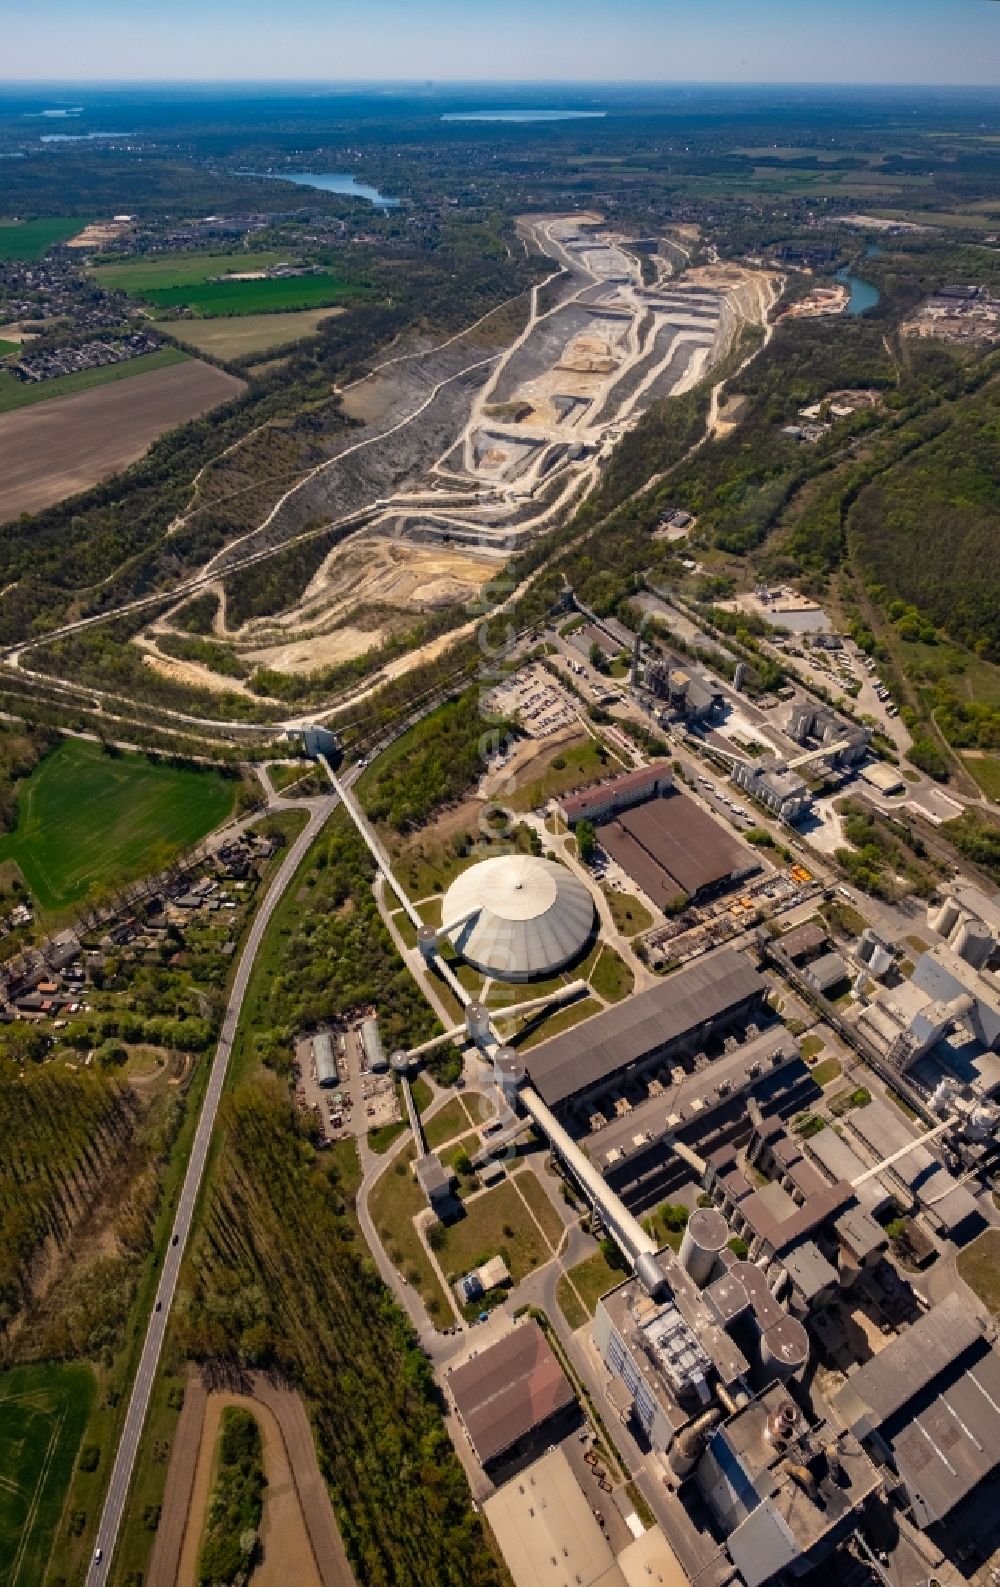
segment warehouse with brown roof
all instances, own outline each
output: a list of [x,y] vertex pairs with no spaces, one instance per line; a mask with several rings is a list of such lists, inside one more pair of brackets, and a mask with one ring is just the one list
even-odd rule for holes
[[537,1322],[528,1318],[495,1343],[448,1373],[447,1384],[476,1457],[484,1468],[503,1459],[510,1460],[529,1450],[538,1433],[561,1417],[568,1419],[577,1410],[574,1392]]

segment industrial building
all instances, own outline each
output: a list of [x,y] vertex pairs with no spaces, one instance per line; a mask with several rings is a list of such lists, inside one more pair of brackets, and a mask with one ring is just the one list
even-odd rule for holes
[[737,761],[731,773],[732,781],[751,797],[788,824],[793,824],[805,816],[811,805],[811,793],[804,779],[777,757],[763,756],[759,761]]
[[810,700],[801,700],[791,707],[784,729],[788,736],[801,745],[828,751],[830,765],[856,765],[864,760],[872,734],[870,727],[847,721],[829,707]]
[[385,1072],[389,1066],[382,1042],[377,1020],[373,1013],[363,1019],[360,1028],[360,1038],[365,1066],[373,1073]]
[[335,1087],[339,1082],[340,1076],[332,1035],[327,1031],[320,1031],[314,1037],[312,1043],[312,1052],[316,1073],[317,1084],[324,1088]]
[[661,984],[613,1006],[576,1029],[570,1030],[530,1050],[524,1057],[529,1080],[547,1106],[563,1114],[612,1090],[621,1076],[634,1081],[685,1054],[693,1056],[713,1037],[721,1037],[757,1014],[763,1024],[769,1017],[766,1007],[768,984],[745,956],[733,950],[726,950],[676,972]]
[[676,791],[637,806],[600,827],[600,844],[654,904],[666,910],[681,897],[697,902],[733,887],[761,868],[758,858],[686,794]]
[[503,1459],[508,1462],[529,1451],[543,1437],[550,1443],[554,1424],[569,1419],[577,1408],[573,1390],[536,1320],[530,1318],[517,1324],[509,1333],[459,1366],[448,1371],[446,1381],[459,1416],[479,1463],[486,1469]]
[[899,1474],[918,1524],[927,1529],[947,1517],[1000,1464],[1000,1354],[960,1295],[951,1294],[854,1372],[834,1399],[834,1407],[843,1424],[880,1460]]
[[498,979],[519,982],[552,975],[580,955],[589,942],[594,926],[594,903],[586,885],[562,864],[530,855],[514,854],[483,860],[460,874],[443,897],[441,935],[447,936],[465,960],[485,975]]
[[825,995],[849,979],[849,971],[845,960],[838,954],[832,951],[822,955],[808,963],[802,972],[805,980],[818,992]]
[[574,828],[578,821],[586,819],[595,824],[608,820],[620,812],[669,791],[673,785],[672,771],[669,762],[660,761],[621,776],[605,780],[595,787],[562,799],[557,808],[570,827]]
[[[992,967],[998,949],[994,927],[960,907],[959,901],[951,896],[928,912],[930,926],[947,939],[917,957],[910,980],[878,992],[857,1016],[858,1027],[877,1050],[903,1073],[953,1033],[983,1054],[1000,1052],[1000,978]],[[988,1094],[1000,1086],[1000,1075],[995,1062],[977,1065],[970,1059],[970,1080]]]
[[488,1499],[483,1509],[516,1587],[688,1587],[688,1579],[658,1525],[645,1531],[615,1557],[562,1447],[551,1449]]
[[670,765],[662,762],[605,782],[594,789],[563,800],[559,810],[572,828],[584,818],[598,826],[601,844],[655,906],[665,910],[681,898],[697,900],[736,884],[761,868],[757,857],[687,795],[674,788]]
[[781,1385],[775,1385],[726,1420],[711,1435],[695,1470],[695,1482],[725,1540],[729,1556],[746,1587],[756,1587],[782,1574],[805,1576],[857,1527],[862,1505],[882,1487],[878,1470],[852,1433],[838,1432],[825,1421],[811,1427]]
[[972,1193],[957,1181],[927,1146],[922,1145],[901,1113],[889,1103],[876,1099],[864,1107],[852,1110],[845,1118],[847,1139],[869,1158],[871,1165],[879,1164],[878,1177],[890,1194],[905,1205],[918,1207],[931,1227],[943,1237],[964,1242],[980,1231],[983,1223],[983,1216]]
[[643,671],[643,683],[646,689],[657,698],[665,702],[665,715],[697,724],[708,721],[721,712],[725,702],[724,691],[710,677],[679,665],[665,658],[649,661]]

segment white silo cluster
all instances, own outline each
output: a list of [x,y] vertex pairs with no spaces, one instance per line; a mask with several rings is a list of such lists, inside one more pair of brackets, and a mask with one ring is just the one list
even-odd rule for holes
[[997,945],[993,928],[968,909],[963,909],[956,898],[948,895],[939,906],[928,908],[928,925],[939,935],[945,938],[954,953],[975,969],[982,969],[987,965]]

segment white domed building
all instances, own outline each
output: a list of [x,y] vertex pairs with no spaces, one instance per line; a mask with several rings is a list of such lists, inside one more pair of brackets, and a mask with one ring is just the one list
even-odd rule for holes
[[469,965],[496,979],[520,982],[550,976],[581,954],[591,935],[594,922],[594,902],[586,885],[561,864],[530,855],[515,854],[488,859],[471,866],[456,879],[443,898],[441,929]]

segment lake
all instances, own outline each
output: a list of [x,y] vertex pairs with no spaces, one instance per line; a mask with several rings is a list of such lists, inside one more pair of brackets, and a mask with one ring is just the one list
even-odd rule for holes
[[836,279],[849,287],[850,297],[847,312],[851,315],[859,315],[877,306],[880,300],[879,289],[872,284],[851,274],[846,266],[836,273]]
[[57,133],[53,134],[41,134],[38,140],[42,143],[64,143],[97,140],[112,140],[135,137],[136,133],[132,132],[91,131],[86,133],[72,134]]
[[264,172],[244,171],[239,174],[286,181],[314,189],[336,193],[365,200],[378,208],[391,208],[400,206],[400,199],[383,194],[374,186],[359,180],[353,173],[305,172]]
[[607,111],[569,110],[510,109],[506,110],[484,110],[480,111],[443,113],[440,119],[445,122],[493,122],[516,123],[551,122],[585,119],[601,119],[606,117]]

